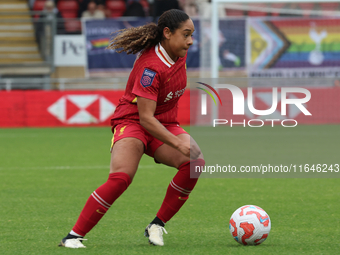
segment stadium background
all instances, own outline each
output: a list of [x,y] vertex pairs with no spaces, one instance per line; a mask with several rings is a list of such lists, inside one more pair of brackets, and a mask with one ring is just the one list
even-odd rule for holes
[[[0,246],[1,254],[52,254],[72,252],[58,250],[57,244],[73,224],[88,195],[106,179],[109,160],[108,149],[111,137],[109,121],[123,91],[134,57],[105,50],[112,31],[126,27],[140,25],[158,18],[154,11],[162,1],[124,1],[114,0],[98,1],[107,17],[103,19],[81,19],[81,10],[86,10],[86,0],[55,0],[54,15],[44,9],[45,0],[0,0],[0,7],[0,191]],[[219,38],[211,38],[210,19],[211,8],[208,1],[178,1],[178,6],[188,12],[195,22],[195,40],[188,56],[188,88],[180,102],[179,121],[184,125],[197,125],[190,116],[190,105],[198,102],[196,92],[190,93],[190,87],[196,87],[196,81],[211,76],[211,39],[219,41],[219,76],[222,82],[231,82],[242,88],[254,86],[260,107],[266,108],[271,103],[262,99],[259,93],[268,92],[272,86],[297,86],[309,89],[313,99],[305,107],[313,113],[312,121],[302,115],[295,115],[300,125],[294,129],[264,127],[260,130],[238,127],[225,135],[229,145],[224,153],[238,164],[282,163],[339,165],[338,155],[340,111],[339,101],[340,91],[340,33],[339,2],[254,3],[250,4],[221,3],[219,10]],[[213,254],[217,253],[238,254],[330,254],[339,249],[336,238],[339,234],[338,204],[340,192],[338,179],[325,179],[321,177],[312,179],[203,179],[191,197],[191,202],[168,224],[170,232],[165,238],[164,254]],[[165,166],[154,165],[151,158],[143,157],[138,174],[133,184],[98,226],[89,235],[88,249],[90,253],[110,254],[113,250],[118,254],[160,253],[148,246],[141,235],[146,224],[153,216],[174,173]],[[273,228],[267,241],[257,247],[242,247],[232,240],[228,228],[229,218],[235,209],[245,204],[255,204],[264,208],[271,217]],[[140,2],[145,17],[127,17],[123,15],[131,2]],[[198,138],[201,144],[209,144],[209,138],[202,135]]]

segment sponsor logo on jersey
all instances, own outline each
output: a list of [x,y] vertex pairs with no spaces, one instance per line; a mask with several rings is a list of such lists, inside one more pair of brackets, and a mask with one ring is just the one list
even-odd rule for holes
[[154,79],[156,75],[156,72],[149,69],[145,68],[142,76],[140,82],[143,87],[147,87],[151,86]]
[[165,98],[164,102],[168,102],[170,100],[174,98],[178,98],[178,97],[182,96],[185,90],[186,89],[181,89],[183,90],[179,90],[174,93],[172,92],[168,93],[167,97]]
[[165,100],[163,101],[166,102],[172,99],[173,97],[173,92],[172,92],[168,93],[168,94]]

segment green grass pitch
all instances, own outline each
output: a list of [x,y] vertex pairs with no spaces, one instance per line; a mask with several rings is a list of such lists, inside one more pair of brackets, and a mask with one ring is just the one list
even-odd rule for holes
[[[164,235],[165,247],[150,246],[143,234],[145,226],[153,219],[161,203],[168,185],[176,171],[165,166],[157,165],[147,156],[143,157],[139,169],[131,186],[114,204],[98,225],[87,236],[86,249],[75,250],[56,247],[60,240],[70,231],[87,199],[92,192],[107,179],[110,156],[109,150],[111,135],[109,128],[54,128],[38,129],[0,129],[0,254],[200,254],[336,254],[340,249],[340,222],[339,218],[340,206],[340,178],[258,178],[252,179],[204,178],[200,179],[189,200],[180,211],[166,226],[169,235]],[[320,125],[318,126],[299,126],[295,128],[265,127],[257,129],[245,128],[224,129],[224,132],[230,132],[224,154],[238,164],[255,164],[263,162],[312,163],[339,163],[340,125]],[[229,219],[234,210],[245,204],[254,204],[263,207],[272,219],[272,229],[267,240],[262,245],[245,247],[235,242],[229,232]],[[205,142],[203,138],[198,138],[201,144]]]

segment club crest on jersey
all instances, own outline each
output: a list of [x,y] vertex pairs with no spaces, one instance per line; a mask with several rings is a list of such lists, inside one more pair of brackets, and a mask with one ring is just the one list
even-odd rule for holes
[[143,87],[147,87],[151,86],[154,79],[156,75],[156,72],[153,71],[149,69],[145,68],[140,82]]

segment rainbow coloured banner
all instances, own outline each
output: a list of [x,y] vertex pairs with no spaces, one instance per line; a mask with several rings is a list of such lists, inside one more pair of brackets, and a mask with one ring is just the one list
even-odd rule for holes
[[331,77],[340,76],[340,18],[304,19],[306,18],[265,18],[249,18],[248,23],[248,71],[250,77],[313,77],[317,76],[326,77]]
[[106,48],[109,44],[110,39],[108,38],[102,38],[100,39],[93,40],[92,39],[91,44],[94,48]]

